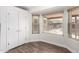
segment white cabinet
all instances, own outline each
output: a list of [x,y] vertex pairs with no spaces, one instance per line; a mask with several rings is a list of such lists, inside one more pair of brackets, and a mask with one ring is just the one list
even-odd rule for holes
[[0,50],[7,50],[18,46],[25,43],[27,39],[26,40],[27,36],[26,33],[27,35],[27,24],[26,20],[28,20],[30,19],[26,17],[28,17],[28,12],[20,9],[16,7],[0,7],[1,16],[0,14],[1,20],[1,35],[0,46]]

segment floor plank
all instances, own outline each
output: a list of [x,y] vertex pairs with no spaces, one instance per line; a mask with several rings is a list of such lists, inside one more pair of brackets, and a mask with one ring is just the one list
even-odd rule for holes
[[61,47],[51,44],[44,42],[39,41],[37,42],[30,42],[17,47],[12,49],[7,52],[8,53],[70,53],[70,51],[68,49]]

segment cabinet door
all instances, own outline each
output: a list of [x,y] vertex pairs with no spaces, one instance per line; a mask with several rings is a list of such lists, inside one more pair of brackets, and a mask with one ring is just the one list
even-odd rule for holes
[[25,42],[26,39],[26,35],[25,37],[26,31],[26,23],[25,19],[26,21],[26,16],[23,12],[19,12],[19,43],[20,45],[25,43],[26,41]]
[[8,10],[8,14],[7,27],[7,34],[8,46],[9,49],[14,48],[14,47],[18,46],[18,30],[19,32],[18,27],[18,14],[17,10],[11,7],[9,7]]

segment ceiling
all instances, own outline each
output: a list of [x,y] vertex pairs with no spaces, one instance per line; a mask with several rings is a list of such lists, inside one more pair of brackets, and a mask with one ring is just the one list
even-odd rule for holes
[[59,12],[63,12],[63,10],[68,9],[75,7],[77,6],[17,6],[17,7],[27,10],[34,15],[38,15],[43,14],[41,15],[46,15]]
[[40,6],[16,6],[18,7],[26,10],[30,10],[29,11],[38,7]]

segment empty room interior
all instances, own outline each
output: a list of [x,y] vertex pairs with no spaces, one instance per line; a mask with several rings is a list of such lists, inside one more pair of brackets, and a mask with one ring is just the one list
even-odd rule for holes
[[0,6],[0,53],[79,53],[79,6]]

